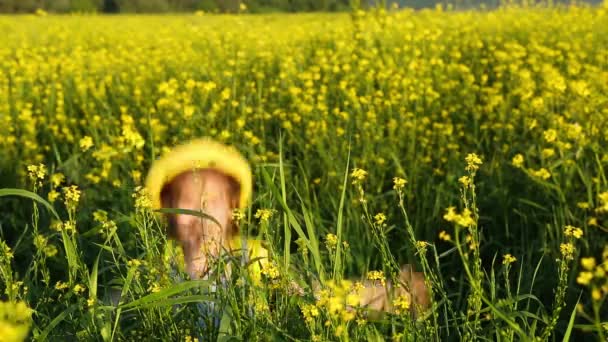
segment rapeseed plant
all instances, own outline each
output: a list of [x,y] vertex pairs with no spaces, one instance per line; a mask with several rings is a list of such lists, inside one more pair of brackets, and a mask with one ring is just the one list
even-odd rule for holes
[[[311,340],[451,339],[550,339],[565,335],[580,289],[583,293],[573,325],[575,334],[606,339],[606,259],[608,200],[606,132],[608,6],[541,6],[507,4],[496,10],[472,11],[384,9],[363,10],[355,5],[351,14],[236,16],[197,15],[114,18],[98,16],[57,17],[40,11],[36,16],[0,18],[0,175],[0,290],[9,304],[22,302],[32,309],[30,338],[37,340],[73,338],[115,340],[145,339],[151,336],[169,340],[213,340],[224,334],[244,339],[261,339],[268,334]],[[181,142],[205,135],[236,146],[253,162],[256,196],[250,206],[234,214],[242,230],[264,237],[273,262],[260,269],[261,286],[236,267],[232,270],[237,286],[207,291],[208,284],[189,282],[178,266],[179,254],[164,238],[165,229],[152,210],[154,202],[141,188],[150,163]],[[398,311],[375,323],[354,306],[355,286],[344,279],[371,276],[378,285],[395,280],[401,262],[419,265],[429,289],[431,309],[423,315],[408,317],[414,302],[398,296],[390,301]],[[202,323],[195,302],[213,301],[223,314],[216,330]],[[329,293],[318,302],[308,290],[317,279]],[[7,195],[20,194],[36,201],[27,206]],[[504,272],[494,274],[494,257]],[[22,338],[28,329],[9,330]],[[290,282],[302,284],[302,296]]]

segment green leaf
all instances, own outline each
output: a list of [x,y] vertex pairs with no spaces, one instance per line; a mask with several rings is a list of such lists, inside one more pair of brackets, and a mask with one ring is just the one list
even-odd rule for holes
[[77,305],[72,305],[62,312],[51,321],[45,328],[40,335],[36,337],[36,340],[43,341],[47,341],[48,339],[47,338],[50,332],[68,315],[78,307]]
[[[170,287],[163,289],[159,292],[150,294],[136,300],[119,306],[119,308],[125,311],[145,307],[152,303],[157,304],[167,303],[168,297],[184,292],[193,288],[203,286],[210,285],[211,282],[208,280],[193,280],[176,284]],[[199,300],[210,300],[209,298],[205,297]]]
[[571,314],[567,329],[564,335],[563,341],[566,342],[570,340],[570,336],[573,328],[576,316],[576,309],[580,301],[580,294],[579,297],[576,304],[575,304]]
[[173,214],[190,215],[195,216],[212,221],[220,227],[221,227],[221,224],[212,216],[203,212],[198,210],[194,210],[174,208],[160,208],[162,209],[157,209],[156,212],[158,212],[166,214]]
[[15,196],[27,198],[34,200],[40,203],[46,207],[53,215],[56,219],[61,220],[58,214],[50,203],[35,193],[27,190],[22,189],[10,188],[4,188],[0,190],[0,197],[9,196]]

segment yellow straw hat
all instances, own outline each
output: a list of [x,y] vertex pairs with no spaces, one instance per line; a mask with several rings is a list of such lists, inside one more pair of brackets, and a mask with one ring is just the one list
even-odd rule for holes
[[165,185],[181,173],[198,169],[210,168],[218,170],[234,178],[240,184],[240,192],[239,205],[241,209],[247,206],[252,193],[252,172],[247,161],[234,147],[222,144],[209,138],[200,138],[176,147],[153,163],[148,173],[146,181],[146,188],[152,202],[153,209],[161,209],[161,191]]

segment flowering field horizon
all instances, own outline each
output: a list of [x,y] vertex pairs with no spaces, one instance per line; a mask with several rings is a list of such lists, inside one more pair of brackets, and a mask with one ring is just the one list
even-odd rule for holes
[[[71,16],[0,16],[0,335],[10,340],[229,340],[447,340],[605,340],[608,335],[608,79],[608,2],[598,6],[509,6],[490,11],[406,10],[373,10],[339,14]],[[254,175],[253,202],[239,217],[241,233],[264,240],[272,261],[262,271],[263,287],[250,282],[246,272],[237,270],[229,285],[206,292],[207,281],[189,281],[174,263],[173,249],[142,188],[150,163],[174,146],[205,135],[235,147],[249,159]],[[395,281],[403,264],[411,264],[426,276],[432,307],[422,315],[412,315],[413,304],[405,297],[390,298],[394,312],[375,317],[353,303],[361,287]],[[215,302],[215,314],[205,314],[209,301]],[[323,290],[316,297],[311,289],[318,285]]]

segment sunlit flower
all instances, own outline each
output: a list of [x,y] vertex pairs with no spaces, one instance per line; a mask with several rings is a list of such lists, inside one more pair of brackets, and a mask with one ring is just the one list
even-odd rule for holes
[[521,168],[523,167],[524,159],[523,155],[521,154],[516,154],[512,159],[512,165],[517,168]]
[[271,209],[258,209],[255,214],[254,217],[259,219],[261,223],[262,222],[268,222],[273,215],[274,211]]
[[337,245],[338,241],[338,239],[336,235],[330,233],[328,234],[327,234],[325,238],[326,242],[325,243],[328,249],[335,249]]
[[393,180],[394,186],[393,184],[393,189],[398,190],[400,190],[404,188],[408,181],[403,178],[398,177],[394,177]]
[[569,260],[573,259],[573,257],[575,249],[574,245],[571,243],[564,243],[560,244],[560,251],[561,253],[564,257],[565,258]]
[[378,282],[379,280],[383,287],[385,284],[385,277],[383,272],[381,271],[370,271],[369,273],[368,271],[367,278],[370,280],[375,281],[377,280]]
[[365,180],[368,174],[367,171],[364,170],[359,168],[354,168],[350,175],[350,176],[353,180],[352,181],[353,184],[356,184],[361,182]]
[[93,145],[93,141],[91,137],[90,136],[86,136],[81,139],[80,139],[79,143],[80,149],[84,152],[85,152],[90,149]]
[[513,256],[510,254],[505,254],[503,257],[503,262],[501,262],[505,265],[508,265],[515,262],[517,259]]
[[482,164],[482,160],[481,159],[477,154],[473,153],[470,153],[466,156],[465,160],[467,164],[467,165],[465,169],[468,171],[474,172],[474,171],[478,170],[480,165]]
[[385,214],[381,213],[379,213],[374,216],[374,218],[375,224],[379,225],[383,225],[385,222],[387,218]]

